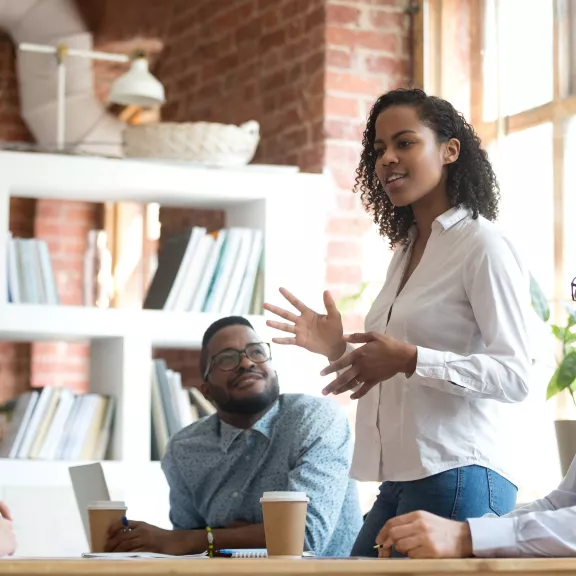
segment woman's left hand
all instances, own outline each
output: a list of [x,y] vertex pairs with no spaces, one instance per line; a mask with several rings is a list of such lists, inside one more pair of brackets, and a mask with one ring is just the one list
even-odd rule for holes
[[363,396],[374,386],[380,382],[388,379],[401,372],[408,373],[413,373],[416,367],[417,353],[417,347],[395,339],[388,335],[372,332],[365,333],[359,333],[343,336],[348,343],[363,343],[365,344],[334,362],[322,371],[321,375],[327,375],[343,369],[350,367],[322,390],[324,395],[331,393],[336,395],[354,389],[359,388],[351,395],[351,399],[357,399]]

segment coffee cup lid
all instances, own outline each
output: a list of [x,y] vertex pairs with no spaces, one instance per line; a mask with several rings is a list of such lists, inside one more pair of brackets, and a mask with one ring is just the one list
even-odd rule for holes
[[288,501],[309,502],[309,498],[307,497],[305,492],[287,491],[276,491],[272,492],[264,492],[260,502],[281,501]]
[[127,510],[127,508],[124,501],[93,501],[88,504],[87,509],[97,509],[118,510]]

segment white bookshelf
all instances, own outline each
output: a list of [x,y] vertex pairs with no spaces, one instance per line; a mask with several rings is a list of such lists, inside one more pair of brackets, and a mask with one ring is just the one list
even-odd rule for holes
[[[115,396],[117,403],[110,461],[105,471],[124,470],[115,476],[118,490],[128,489],[132,471],[139,470],[142,496],[148,504],[163,480],[158,464],[150,461],[150,367],[154,348],[198,349],[205,330],[219,315],[168,312],[153,310],[115,309],[103,310],[85,307],[14,304],[8,302],[6,267],[10,197],[47,198],[94,202],[155,202],[161,205],[224,210],[226,227],[241,226],[262,229],[264,239],[264,294],[267,301],[283,303],[277,287],[286,286],[312,306],[321,307],[325,278],[325,234],[326,216],[332,205],[334,185],[329,175],[300,173],[293,167],[248,166],[240,169],[223,169],[179,164],[20,152],[0,152],[0,340],[19,341],[88,341],[91,349],[90,391]],[[72,497],[66,462],[49,462],[0,460],[0,498],[5,497],[21,514],[19,524],[38,521],[31,506],[26,504],[27,494],[45,495],[50,503],[50,494],[62,493],[67,501]],[[322,360],[297,350],[273,345],[273,360],[283,391],[319,394],[322,381],[317,374],[323,365]],[[262,316],[249,316],[257,331],[267,340],[272,337]],[[155,518],[163,517],[167,523],[168,502],[164,499],[149,512]],[[42,553],[44,548],[35,547],[32,532],[25,536],[24,550],[28,553]],[[55,544],[55,554],[68,551],[64,536],[60,548]],[[134,505],[137,511],[144,502],[136,499]]]

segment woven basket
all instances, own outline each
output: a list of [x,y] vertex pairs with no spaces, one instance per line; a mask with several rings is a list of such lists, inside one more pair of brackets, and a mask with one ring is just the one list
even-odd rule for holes
[[255,121],[249,121],[239,126],[205,122],[185,123],[162,123],[140,126],[127,126],[124,131],[124,153],[126,157],[137,158],[151,158],[189,161],[221,166],[238,166],[248,164],[254,156],[259,142],[259,124]]

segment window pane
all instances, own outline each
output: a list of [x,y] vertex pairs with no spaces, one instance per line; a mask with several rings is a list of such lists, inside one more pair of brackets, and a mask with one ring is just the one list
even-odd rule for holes
[[[547,103],[553,99],[553,19],[554,1],[547,0],[486,0],[485,9],[485,26],[483,71],[484,77],[484,110],[483,117],[485,121],[495,120],[498,115],[498,99],[500,98],[501,116],[511,115]],[[500,66],[500,79],[498,79],[498,66]],[[497,22],[500,30],[497,35]]]
[[553,295],[554,281],[554,214],[553,191],[553,154],[552,123],[545,123],[529,129],[511,134],[503,138],[499,145],[493,144],[489,149],[501,186],[500,223],[506,230],[547,294]]
[[[499,179],[501,190],[501,197],[499,224],[505,229],[524,261],[547,295],[551,298],[554,290],[554,212],[553,189],[553,135],[551,122],[504,137],[499,144],[493,143],[488,150]],[[518,501],[524,503],[539,497],[556,486],[560,478],[554,427],[555,403],[545,401],[547,384],[554,371],[554,343],[548,327],[533,313],[529,319],[530,340],[535,362],[532,373],[530,394],[527,401],[512,407],[511,431],[516,442],[516,453],[513,459],[520,485]]]

